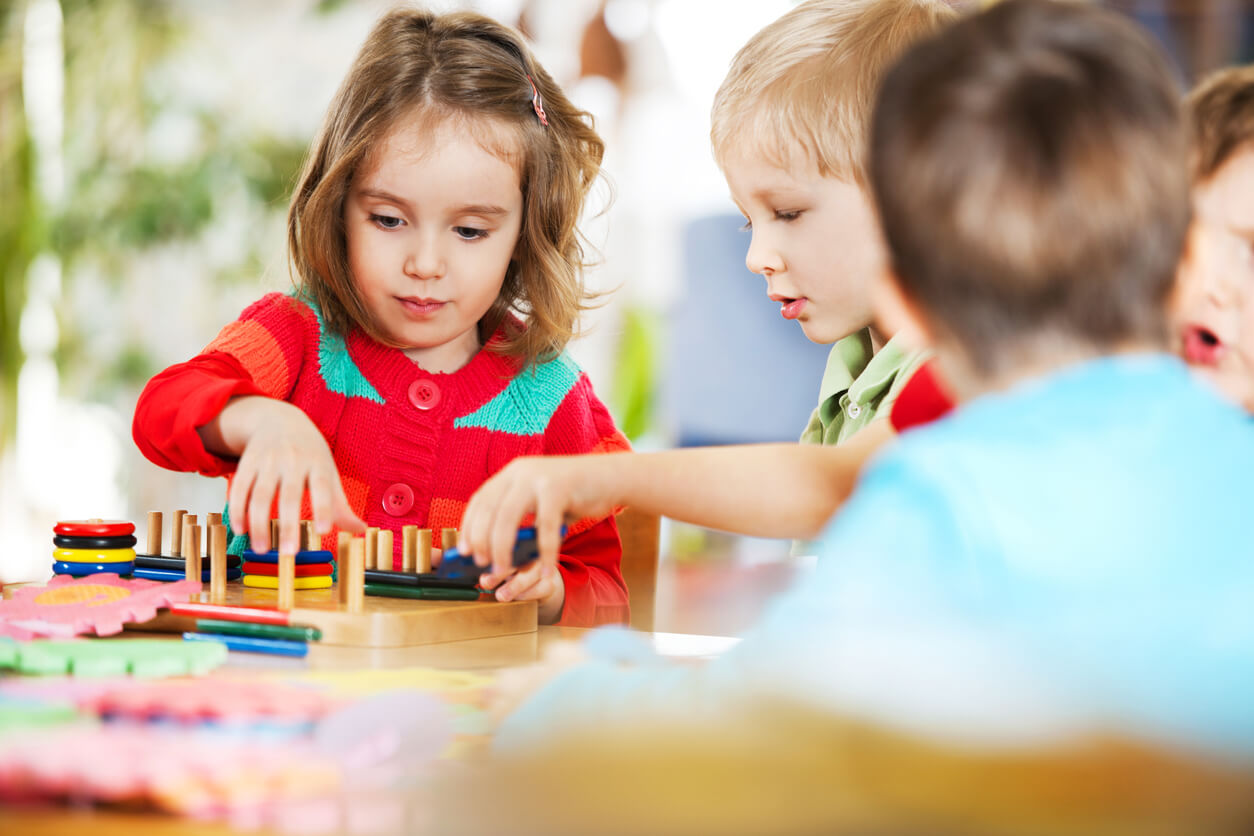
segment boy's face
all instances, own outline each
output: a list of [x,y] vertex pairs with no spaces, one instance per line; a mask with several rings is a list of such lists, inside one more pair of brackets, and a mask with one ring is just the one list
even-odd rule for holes
[[1234,153],[1211,178],[1193,188],[1195,219],[1188,255],[1181,267],[1175,309],[1176,345],[1190,365],[1227,395],[1254,413],[1254,144]]
[[870,286],[884,268],[885,254],[869,198],[859,186],[835,178],[821,176],[813,163],[786,169],[751,151],[735,149],[724,157],[723,169],[732,197],[751,227],[752,237],[746,260],[748,269],[766,278],[768,298],[781,304],[781,315],[798,322],[809,339],[818,343],[833,343],[871,324]]

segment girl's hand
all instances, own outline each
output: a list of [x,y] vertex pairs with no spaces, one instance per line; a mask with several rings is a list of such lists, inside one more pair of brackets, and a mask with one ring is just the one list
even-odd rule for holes
[[305,489],[309,490],[315,526],[320,535],[329,533],[333,526],[359,533],[366,527],[349,506],[328,444],[312,420],[298,407],[276,399],[255,396],[233,399],[216,419],[221,440],[228,449],[243,449],[227,501],[233,531],[237,534],[248,532],[254,552],[270,550],[270,512],[277,492],[278,502],[279,536],[278,550],[284,554],[298,551],[301,504]]
[[478,565],[491,567],[488,573],[494,579],[507,577],[512,571],[512,552],[519,527],[527,514],[534,514],[539,557],[532,566],[549,568],[556,577],[563,519],[568,515],[574,517],[602,517],[612,512],[617,500],[613,492],[613,454],[594,454],[581,456],[556,456],[522,457],[513,460],[480,487],[471,498],[463,514],[458,541],[458,552],[473,556]]
[[493,589],[496,600],[504,602],[514,600],[539,600],[538,619],[541,624],[552,624],[560,618],[564,604],[564,583],[560,570],[538,559],[517,571],[503,576],[487,573],[480,576],[480,585],[486,589]]

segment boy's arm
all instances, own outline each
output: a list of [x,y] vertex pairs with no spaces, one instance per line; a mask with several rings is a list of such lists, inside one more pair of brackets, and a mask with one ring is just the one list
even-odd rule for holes
[[888,421],[875,421],[847,443],[834,447],[782,443],[685,449],[648,453],[618,453],[590,456],[530,457],[515,460],[482,486],[470,500],[463,518],[458,548],[486,562],[507,565],[517,530],[526,515],[534,513],[541,561],[555,562],[564,517],[601,517],[624,505],[690,523],[759,537],[814,537],[851,491],[863,464],[894,435]]

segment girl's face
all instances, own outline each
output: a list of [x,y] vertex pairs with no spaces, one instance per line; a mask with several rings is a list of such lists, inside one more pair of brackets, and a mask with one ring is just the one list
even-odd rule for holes
[[344,216],[349,263],[355,287],[383,333],[428,372],[451,372],[463,367],[480,348],[478,324],[498,296],[517,243],[522,220],[522,198],[518,169],[501,151],[516,147],[511,135],[497,124],[480,121],[401,119],[354,177],[345,205]]
[[1193,188],[1195,219],[1187,257],[1181,267],[1174,312],[1178,348],[1192,367],[1232,399],[1254,413],[1254,144],[1235,153],[1206,181]]

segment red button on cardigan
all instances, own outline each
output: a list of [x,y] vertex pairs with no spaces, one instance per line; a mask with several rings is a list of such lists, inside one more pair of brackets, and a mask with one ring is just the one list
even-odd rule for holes
[[433,408],[439,403],[441,396],[439,388],[433,381],[420,379],[413,382],[408,389],[408,397],[413,406],[421,410],[429,410]]
[[384,494],[382,504],[386,513],[393,516],[403,516],[412,509],[414,502],[414,491],[409,485],[402,483],[395,483],[387,488]]

